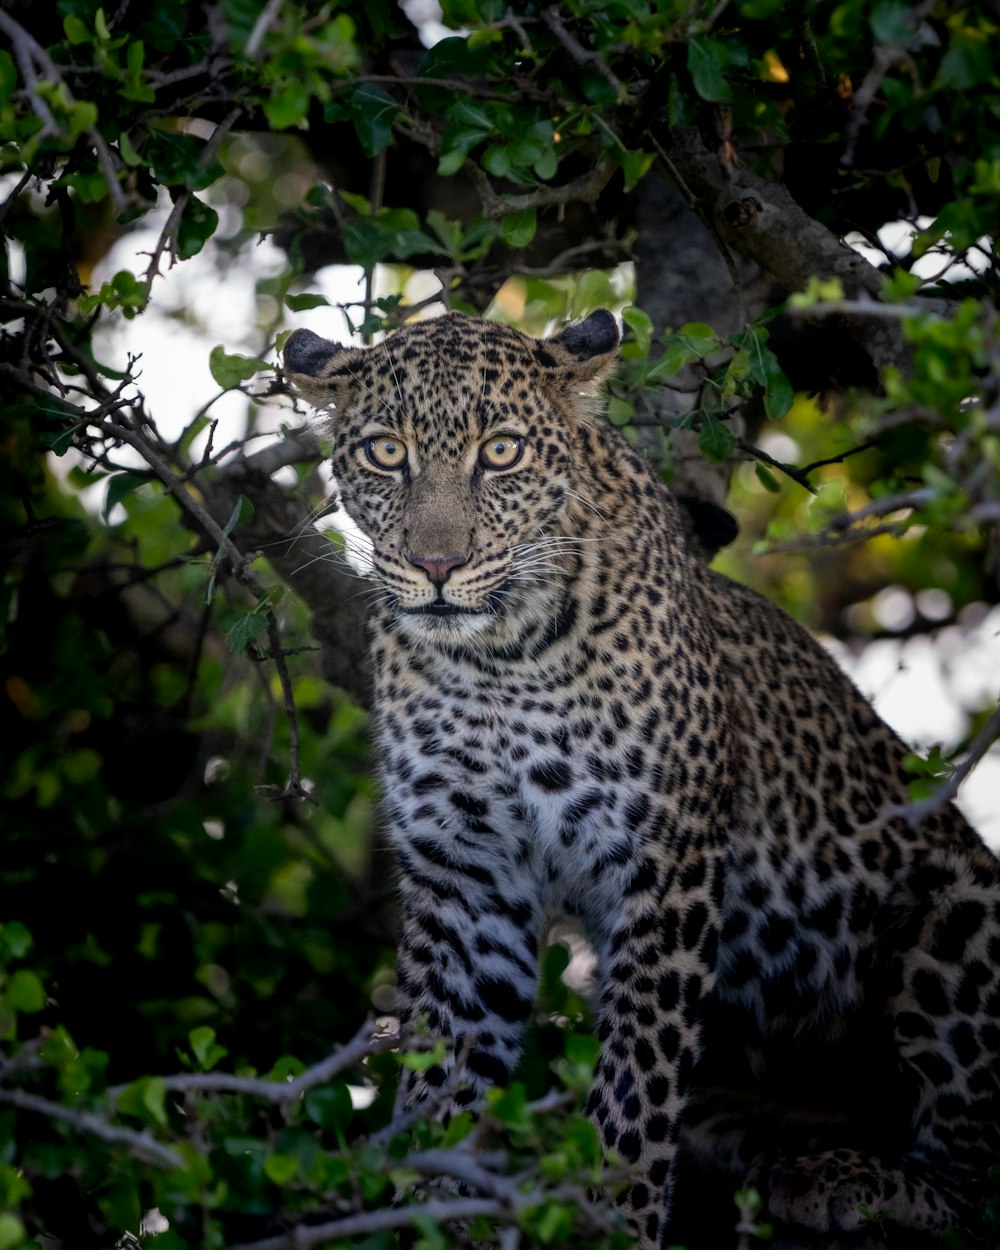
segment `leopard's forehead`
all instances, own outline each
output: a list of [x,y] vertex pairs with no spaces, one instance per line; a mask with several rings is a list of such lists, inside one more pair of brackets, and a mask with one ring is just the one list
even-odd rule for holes
[[355,354],[350,363],[351,383],[342,415],[354,426],[373,420],[384,420],[397,429],[446,446],[459,437],[478,436],[509,426],[530,424],[540,409],[546,353],[544,345],[512,327],[455,314],[405,327],[377,346]]

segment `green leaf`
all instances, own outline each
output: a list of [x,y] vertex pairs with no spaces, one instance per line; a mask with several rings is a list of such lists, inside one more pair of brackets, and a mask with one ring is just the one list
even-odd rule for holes
[[368,157],[375,157],[385,150],[391,140],[393,121],[400,106],[387,91],[377,85],[363,84],[351,95],[350,110],[362,149]]
[[447,115],[451,121],[487,134],[492,132],[494,126],[493,119],[484,109],[468,100],[459,99],[447,109]]
[[765,344],[769,332],[762,325],[742,334],[733,335],[732,340],[741,352],[745,352],[749,375],[764,388],[764,404],[768,419],[775,420],[785,415],[790,408],[794,397],[794,392],[775,355]]
[[530,244],[536,234],[537,216],[535,208],[529,208],[519,211],[505,214],[501,220],[501,227],[505,241],[512,247],[521,248]]
[[708,356],[719,348],[719,340],[717,334],[711,326],[705,323],[697,323],[691,322],[682,326],[679,333],[685,338],[689,346],[701,356]]
[[720,346],[718,338],[710,326],[704,323],[688,323],[678,332],[664,335],[662,341],[665,347],[663,354],[646,376],[647,381],[652,382],[675,374],[683,367],[714,353]]
[[[8,1212],[0,1213],[0,1250],[12,1250],[25,1244],[27,1240],[27,1233],[21,1220],[15,1214]],[[38,1245],[35,1241],[32,1245]]]
[[756,476],[766,490],[772,493],[780,493],[781,489],[780,484],[771,472],[762,464],[758,460],[754,466]]
[[101,513],[106,521],[112,509],[125,498],[150,481],[149,474],[124,472],[113,475],[108,481],[104,506]]
[[5,963],[10,959],[20,959],[24,957],[33,944],[33,938],[29,930],[20,921],[11,921],[0,925],[0,964]]
[[214,1029],[208,1026],[201,1026],[189,1031],[189,1041],[193,1053],[200,1067],[206,1071],[210,1070],[224,1057],[228,1054],[227,1048],[216,1043],[216,1034]]
[[289,310],[296,312],[306,311],[318,307],[329,305],[329,300],[323,295],[312,293],[303,293],[295,295],[286,295],[285,303]]
[[209,357],[209,367],[213,378],[220,387],[226,390],[234,388],[261,370],[270,368],[267,362],[259,358],[227,353],[223,345],[217,345],[211,351]]
[[44,1009],[46,1001],[44,987],[36,974],[28,969],[17,969],[11,974],[4,996],[4,1004],[9,1010],[31,1014],[36,1013]]
[[[258,604],[251,612],[228,615],[222,623],[228,645],[234,654],[242,654],[250,650],[250,645],[267,627],[266,604]],[[222,1054],[226,1053],[223,1048]]]
[[13,94],[17,87],[18,77],[12,58],[6,50],[0,50],[0,106],[5,106],[10,104]]
[[794,399],[794,391],[789,381],[772,353],[768,350],[769,367],[764,395],[764,405],[767,418],[773,421],[779,419],[788,413]]
[[496,177],[507,177],[511,172],[511,158],[509,145],[494,145],[487,148],[480,159],[480,163],[485,170]]
[[[254,513],[253,503],[246,497],[241,495],[236,503],[222,532],[227,537],[241,521],[250,519]],[[258,603],[258,607],[263,606]]]
[[522,1082],[515,1082],[505,1089],[492,1089],[487,1092],[487,1105],[492,1116],[500,1122],[510,1127],[524,1126],[528,1118],[527,1105],[527,1097],[525,1087]]
[[653,329],[653,323],[644,310],[635,305],[631,305],[622,310],[622,317],[624,322],[631,330],[642,357],[647,357],[649,353]]
[[162,1077],[144,1077],[127,1086],[117,1097],[117,1106],[123,1113],[144,1120],[152,1119],[162,1125],[166,1125],[167,1121],[165,1106],[166,1090]]
[[723,65],[725,50],[717,41],[709,39],[691,39],[688,45],[687,65],[697,92],[704,100],[711,102],[724,102],[731,99],[732,93],[723,73]]
[[278,1153],[266,1156],[263,1166],[266,1176],[274,1183],[280,1186],[286,1185],[295,1178],[299,1171],[299,1159],[293,1155]]
[[344,1137],[353,1115],[353,1107],[349,1090],[344,1082],[329,1085],[312,1089],[305,1095],[304,1106],[307,1117],[324,1130],[335,1135],[340,1139]]
[[291,79],[274,88],[270,97],[263,105],[265,115],[271,127],[277,130],[287,129],[303,121],[308,113],[310,102],[310,96],[305,84],[296,79]]
[[913,7],[907,0],[878,0],[871,12],[870,23],[876,42],[880,44],[906,44],[914,32]]
[[382,208],[374,215],[359,216],[346,223],[342,233],[345,250],[350,261],[367,269],[384,260],[401,260],[419,252],[443,253],[443,249],[431,238],[419,228],[419,220],[414,210]]
[[713,463],[724,463],[736,449],[737,441],[730,428],[710,413],[704,413],[698,438],[699,448],[706,459]]
[[613,395],[608,401],[607,410],[607,418],[610,423],[617,426],[623,426],[632,421],[634,414],[634,404],[629,400]]
[[625,185],[623,189],[627,192],[631,191],[651,167],[655,158],[653,154],[638,150],[630,150],[620,149],[617,155],[623,171]]
[[128,133],[122,130],[118,140],[118,144],[121,155],[126,164],[134,168],[144,164],[146,164],[134,146]]
[[169,187],[183,187],[192,191],[204,190],[219,178],[223,172],[222,164],[213,159],[204,164],[205,141],[193,135],[154,130],[145,135],[141,148],[143,157],[149,162],[156,179]]
[[192,195],[188,200],[182,212],[177,231],[177,256],[183,260],[189,259],[201,251],[205,243],[214,233],[218,224],[218,214],[213,208]]
[[92,37],[91,33],[81,19],[74,14],[67,14],[63,20],[63,28],[70,45],[77,45],[92,42]]
[[449,128],[442,134],[438,174],[444,177],[451,176],[459,170],[473,148],[485,138],[488,132],[462,126]]

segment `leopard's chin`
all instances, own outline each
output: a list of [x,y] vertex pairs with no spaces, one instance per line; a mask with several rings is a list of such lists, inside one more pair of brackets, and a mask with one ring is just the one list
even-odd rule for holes
[[400,610],[396,614],[396,620],[404,635],[412,642],[425,643],[464,643],[482,639],[496,629],[498,622],[496,614],[490,611],[465,608],[453,608],[449,605],[436,604],[425,608]]

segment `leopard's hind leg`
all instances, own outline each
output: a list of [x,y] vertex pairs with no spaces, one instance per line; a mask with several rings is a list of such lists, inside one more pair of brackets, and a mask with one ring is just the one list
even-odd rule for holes
[[768,1205],[774,1217],[818,1230],[858,1228],[867,1220],[889,1219],[912,1229],[976,1228],[982,1187],[988,1167],[1000,1159],[1000,882],[995,861],[986,856],[939,852],[929,855],[909,880],[893,942],[887,1008],[892,1022],[897,1055],[911,1096],[912,1134],[910,1150],[899,1160],[842,1150],[784,1160],[770,1171]]

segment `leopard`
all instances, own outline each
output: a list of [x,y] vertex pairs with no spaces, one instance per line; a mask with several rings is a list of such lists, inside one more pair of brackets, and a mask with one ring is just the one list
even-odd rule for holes
[[481,1108],[487,1091],[513,1079],[535,1003],[541,949],[554,914],[581,927],[596,959],[595,1016],[600,1055],[587,1108],[607,1152],[630,1176],[616,1203],[643,1250],[671,1242],[692,1164],[754,1183],[777,1226],[845,1237],[884,1223],[917,1233],[979,1228],[983,1178],[1000,1150],[1000,861],[951,802],[913,815],[907,745],[883,722],[820,641],[773,603],[709,567],[656,463],[601,414],[601,386],[616,366],[621,341],[616,316],[602,308],[542,339],[503,322],[452,312],[407,323],[373,346],[342,345],[300,328],[283,346],[282,373],[322,421],[341,504],[371,545],[369,647],[375,743],[385,828],[399,870],[398,1013],[405,1028],[421,1024],[447,1043],[442,1061],[402,1078],[401,1107],[438,1116]]

